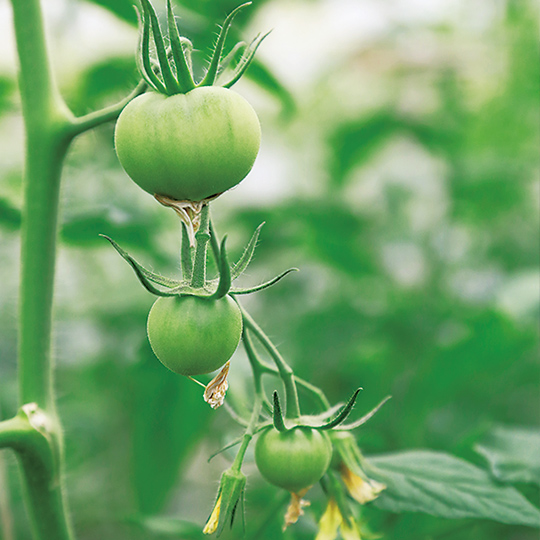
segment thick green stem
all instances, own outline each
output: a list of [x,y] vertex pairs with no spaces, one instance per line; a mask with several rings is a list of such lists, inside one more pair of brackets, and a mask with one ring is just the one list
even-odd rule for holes
[[206,268],[207,246],[210,239],[209,228],[209,205],[205,204],[201,209],[200,227],[195,236],[196,242],[196,247],[195,256],[191,286],[195,288],[202,288],[206,282]]
[[54,418],[46,415],[45,411],[36,408],[27,413],[21,412],[13,418],[0,423],[0,448],[10,448],[14,450],[22,466],[30,523],[34,537],[39,540],[68,540],[72,538],[70,527],[65,517],[64,504],[60,480],[59,446],[55,435],[57,431]]
[[[53,389],[50,340],[59,193],[62,164],[72,137],[73,118],[60,96],[50,70],[39,0],[12,0],[15,34],[20,65],[19,81],[26,134],[26,153],[24,179],[24,199],[21,248],[20,316],[18,357],[19,365],[19,387],[21,404],[34,403],[46,414],[53,429],[46,438],[33,429],[35,445],[12,446],[17,452],[22,465],[29,518],[35,538],[41,540],[69,540],[71,535],[66,515],[60,480],[61,430],[56,416]],[[1,439],[9,436],[10,424],[3,423]],[[21,431],[12,426],[15,434],[21,435]]]
[[292,369],[285,361],[277,349],[268,337],[247,312],[239,303],[241,309],[244,323],[262,343],[272,358],[277,368],[285,388],[286,400],[286,418],[292,420],[299,418],[300,414],[300,410],[297,390],[295,380],[294,373]]
[[24,180],[24,200],[21,257],[22,262],[21,277],[19,350],[20,388],[21,403],[35,402],[44,409],[53,406],[51,385],[50,352],[51,312],[53,289],[59,189],[62,163],[69,144],[67,133],[72,122],[72,118],[60,97],[50,73],[46,49],[41,12],[38,0],[13,0],[13,7],[15,31],[20,63],[20,87],[26,131],[26,156]]

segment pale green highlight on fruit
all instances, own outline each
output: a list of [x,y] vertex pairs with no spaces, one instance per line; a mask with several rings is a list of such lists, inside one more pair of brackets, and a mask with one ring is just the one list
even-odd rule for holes
[[152,195],[156,194],[179,200],[199,201],[228,190],[242,181],[252,168],[260,146],[261,132],[258,117],[249,103],[237,93],[221,87],[208,86],[197,88],[187,93],[168,96],[154,92],[145,93],[131,101],[122,112],[116,125],[115,136],[116,151],[120,162],[127,173],[141,188]]
[[242,318],[239,308],[231,297],[226,296],[218,300],[206,299],[194,296],[159,297],[151,309],[148,317],[147,328],[150,344],[156,356],[167,368],[181,375],[190,376],[210,373],[220,368],[231,358],[239,343],[242,331]]

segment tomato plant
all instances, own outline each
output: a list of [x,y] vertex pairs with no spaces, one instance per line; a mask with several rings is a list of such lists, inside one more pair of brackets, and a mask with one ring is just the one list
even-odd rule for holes
[[261,134],[258,118],[250,104],[238,94],[228,89],[215,86],[204,86],[192,90],[185,94],[166,95],[151,91],[132,100],[119,117],[116,127],[115,136],[116,151],[120,162],[129,176],[143,189],[151,194],[163,195],[178,200],[200,201],[223,192],[238,184],[251,170],[259,149]]
[[255,458],[257,466],[262,476],[270,483],[294,493],[309,487],[319,481],[328,469],[332,454],[332,448],[330,440],[327,434],[315,429],[304,427],[296,427],[290,430],[281,432],[272,427],[262,432],[256,443],[255,450]]
[[149,314],[147,328],[149,340],[152,348],[159,360],[172,371],[187,376],[209,373],[218,369],[227,362],[238,346],[242,331],[242,318],[238,306],[229,295],[217,300],[200,298],[195,296],[158,297]]

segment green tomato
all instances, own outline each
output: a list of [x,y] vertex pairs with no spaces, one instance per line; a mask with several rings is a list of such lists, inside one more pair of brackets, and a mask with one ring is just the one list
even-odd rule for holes
[[257,115],[249,103],[237,93],[221,87],[209,86],[195,89],[187,93],[168,96],[154,92],[149,92],[135,98],[124,108],[117,121],[115,133],[115,145],[119,160],[128,175],[145,191],[179,200],[199,201],[221,193],[238,184],[251,170],[260,147],[261,130]]
[[229,295],[218,300],[206,299],[194,296],[159,297],[150,310],[147,326],[149,341],[156,356],[167,368],[182,375],[191,376],[213,372],[225,364],[234,353],[240,341],[242,330],[242,317],[239,307]]
[[280,432],[271,427],[261,433],[255,447],[255,458],[257,466],[262,476],[270,483],[294,493],[311,486],[320,480],[327,470],[329,466],[332,454],[332,447],[328,434],[311,428],[297,427],[285,432]]

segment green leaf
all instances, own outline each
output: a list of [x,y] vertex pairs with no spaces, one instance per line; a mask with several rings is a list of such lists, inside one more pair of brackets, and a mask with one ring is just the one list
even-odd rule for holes
[[16,230],[20,228],[21,222],[21,214],[20,210],[16,207],[6,198],[0,198],[0,226],[6,229],[11,230]]
[[436,516],[452,519],[472,518],[493,520],[503,523],[540,527],[540,511],[514,488],[497,484],[487,472],[465,461],[448,454],[426,450],[416,450],[369,458],[365,463],[368,474],[377,480],[382,482],[388,487],[373,504],[379,507],[396,513],[407,512],[422,512]]
[[161,512],[171,491],[178,480],[178,474],[201,438],[206,437],[209,423],[212,417],[210,409],[205,407],[201,388],[185,377],[180,377],[164,368],[154,356],[146,339],[140,353],[141,361],[134,366],[132,391],[134,398],[133,406],[132,461],[132,479],[139,511],[149,516]]
[[494,476],[504,482],[522,482],[540,484],[540,429],[498,426],[479,443],[475,446],[475,450],[486,459]]
[[89,0],[93,3],[105,8],[114,14],[121,19],[133,25],[137,25],[137,19],[132,0]]

